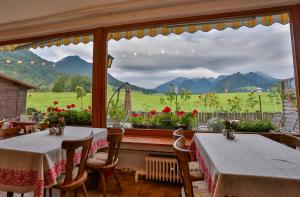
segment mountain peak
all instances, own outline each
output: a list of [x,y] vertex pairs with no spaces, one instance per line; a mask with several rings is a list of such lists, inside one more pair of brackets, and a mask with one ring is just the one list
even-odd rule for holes
[[66,62],[82,62],[89,63],[87,62],[80,57],[81,56],[75,55],[71,55],[73,56],[67,56],[63,58],[57,62],[55,63]]

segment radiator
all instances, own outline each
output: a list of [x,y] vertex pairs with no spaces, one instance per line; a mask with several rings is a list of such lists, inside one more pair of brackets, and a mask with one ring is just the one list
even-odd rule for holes
[[153,154],[151,154],[145,158],[146,162],[146,180],[158,181],[167,182],[171,182],[176,183],[181,182],[181,180],[179,168],[177,161],[174,155]]

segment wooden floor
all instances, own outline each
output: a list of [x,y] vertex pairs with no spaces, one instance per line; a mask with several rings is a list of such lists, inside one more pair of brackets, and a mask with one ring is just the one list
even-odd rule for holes
[[[154,182],[146,181],[139,181],[139,183],[135,183],[134,180],[134,176],[124,175],[120,176],[120,180],[121,178],[123,192],[122,193],[118,192],[115,183],[113,179],[110,179],[108,185],[108,196],[111,197],[167,197],[179,197],[180,195],[180,190],[181,186],[177,184],[171,184]],[[102,195],[103,194],[96,189],[89,189],[88,194],[89,192],[89,197],[101,197]],[[59,192],[54,190],[53,193],[53,197],[60,197]],[[33,193],[27,193],[23,196],[26,197],[33,197]],[[6,193],[4,192],[0,192],[0,197],[6,197]],[[73,197],[74,195],[75,194],[69,193],[68,196]],[[20,195],[15,193],[14,197],[20,197]],[[80,194],[76,196],[82,197],[82,195]]]

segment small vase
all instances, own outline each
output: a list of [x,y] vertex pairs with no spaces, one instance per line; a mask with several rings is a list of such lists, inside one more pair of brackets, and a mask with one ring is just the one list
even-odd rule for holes
[[58,135],[63,135],[64,133],[64,127],[58,127]]
[[233,140],[235,137],[235,131],[232,129],[226,129],[226,138],[230,140]]

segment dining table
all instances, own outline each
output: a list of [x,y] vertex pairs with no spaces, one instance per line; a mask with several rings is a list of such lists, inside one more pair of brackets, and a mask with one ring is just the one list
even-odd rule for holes
[[228,139],[220,133],[196,133],[193,138],[195,156],[203,173],[212,196],[217,197],[294,197],[300,197],[300,151],[257,134],[236,134],[233,140]]
[[[34,192],[34,197],[42,197],[45,188],[49,188],[55,185],[57,178],[65,172],[66,158],[66,151],[62,149],[61,145],[64,140],[79,140],[88,137],[93,131],[93,139],[90,148],[90,155],[96,152],[100,149],[107,147],[107,129],[103,128],[81,127],[76,127],[66,126],[63,135],[50,135],[48,129],[46,130],[24,135],[3,140],[0,140],[0,190],[10,192],[21,193]],[[81,157],[81,147],[75,151],[74,162],[75,164],[79,164]]]

